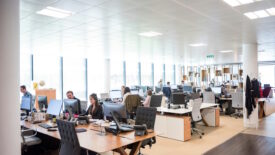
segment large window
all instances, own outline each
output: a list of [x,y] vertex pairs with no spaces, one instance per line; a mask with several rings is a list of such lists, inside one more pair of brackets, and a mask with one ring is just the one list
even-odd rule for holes
[[86,96],[85,73],[85,59],[83,58],[65,57],[63,59],[63,76],[64,94],[64,98],[66,98],[66,92],[70,90],[73,91],[75,96],[81,100],[86,100]]
[[115,90],[116,89],[120,90],[121,86],[124,85],[123,74],[123,61],[121,61],[111,60],[110,65],[110,71],[111,69],[110,78],[110,84],[111,90]]
[[32,80],[31,77],[31,55],[26,53],[21,53],[20,56],[20,85],[25,85],[28,87],[26,88],[30,90],[32,89],[31,80]]
[[98,59],[90,58],[92,59],[88,59],[88,94],[95,93],[97,93],[98,97],[100,97],[100,93],[105,93],[105,83],[108,81],[103,81],[106,79],[103,77],[107,75],[104,75],[105,69],[106,67],[103,59]]
[[130,86],[134,86],[139,85],[138,76],[138,63],[136,62],[132,62],[128,61],[127,63],[126,61],[126,85],[130,87]]
[[33,66],[34,70],[34,81],[37,82],[43,81],[45,82],[45,86],[39,88],[51,88],[56,89],[56,97],[59,99],[61,99],[61,79],[60,75],[61,71],[60,64],[60,57],[47,54],[36,54],[38,55],[34,55],[34,62]]
[[174,76],[175,78],[174,74],[175,76],[174,72],[175,74],[174,69],[174,65],[168,64],[170,65],[166,65],[165,68],[165,75],[166,73],[165,77],[166,79],[165,80],[166,82],[170,82],[170,84],[175,84]]
[[269,85],[273,86],[275,85],[274,80],[275,80],[274,77],[274,65],[259,65],[259,78],[262,85],[267,84],[271,84]]
[[160,81],[161,78],[164,82],[163,75],[163,64],[155,63],[154,66],[154,82],[155,86],[157,86],[159,81]]
[[144,86],[152,86],[152,64],[150,63],[145,63],[145,62],[143,63],[142,61],[141,66],[141,85]]

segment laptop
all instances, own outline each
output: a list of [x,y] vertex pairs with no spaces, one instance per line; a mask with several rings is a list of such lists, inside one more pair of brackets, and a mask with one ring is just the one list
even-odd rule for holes
[[117,127],[119,131],[125,132],[129,132],[134,130],[133,127],[128,126],[130,127],[123,126],[121,125],[116,117],[112,111],[111,114],[115,122],[116,126],[111,126],[109,127],[110,129],[117,130]]

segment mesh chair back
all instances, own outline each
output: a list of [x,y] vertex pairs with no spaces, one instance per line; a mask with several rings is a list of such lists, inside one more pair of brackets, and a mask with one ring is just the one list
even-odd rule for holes
[[61,146],[60,150],[59,155],[80,155],[80,150],[81,152],[80,146],[76,132],[75,128],[75,124],[71,122],[60,120],[58,118],[57,123],[59,132],[61,139]]
[[136,120],[135,124],[137,125],[141,125],[146,124],[148,130],[149,129],[154,129],[156,116],[157,109],[153,107],[138,107],[136,114]]
[[163,95],[152,95],[151,98],[150,103],[150,107],[160,107],[161,106],[162,96]]
[[193,102],[192,111],[192,115],[191,113],[192,117],[192,120],[195,122],[202,120],[202,117],[200,112],[200,108],[202,103],[202,99],[200,97],[199,99],[195,99]]
[[232,107],[235,108],[243,108],[243,93],[241,92],[234,92],[236,93],[231,93],[232,99]]
[[215,103],[215,96],[213,92],[203,92],[203,103]]

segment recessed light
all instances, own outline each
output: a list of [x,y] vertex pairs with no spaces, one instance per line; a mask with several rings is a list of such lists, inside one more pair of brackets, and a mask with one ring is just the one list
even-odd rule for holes
[[253,0],[240,0],[238,1],[242,4],[246,4],[253,3]]
[[259,17],[257,16],[252,12],[247,12],[249,13],[244,13],[244,15],[248,17],[250,19],[257,19]]
[[145,32],[139,33],[139,35],[147,37],[153,37],[162,35],[162,33],[151,31],[147,32]]
[[234,51],[232,50],[223,50],[218,52],[222,53],[230,53]]
[[266,9],[267,12],[271,15],[275,15],[275,8],[269,8],[271,9]]
[[236,0],[222,0],[225,2],[229,5],[233,7],[241,5],[240,4],[240,2]]
[[52,17],[59,18],[63,18],[73,15],[74,13],[70,11],[65,10],[52,7],[46,7],[46,8],[36,12],[38,14],[39,14]]
[[194,44],[190,44],[188,45],[194,47],[207,46],[207,44],[203,43],[196,43]]
[[258,10],[260,11],[255,11],[254,14],[260,18],[268,17],[270,15],[264,10]]

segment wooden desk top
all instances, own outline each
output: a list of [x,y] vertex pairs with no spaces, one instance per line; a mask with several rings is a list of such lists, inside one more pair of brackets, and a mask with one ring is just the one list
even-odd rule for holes
[[[114,135],[110,133],[105,134],[107,135],[103,135],[98,131],[100,131],[100,127],[95,127],[91,124],[87,125],[79,125],[75,128],[84,128],[88,130],[86,132],[78,133],[77,134],[79,141],[81,147],[98,153],[102,153],[110,151],[124,147],[134,143],[142,141],[146,139],[151,138],[156,136],[156,132],[149,133],[148,135],[139,137],[134,136],[134,131],[126,133],[122,133],[117,136]],[[32,124],[29,122],[25,121],[21,121],[21,126],[23,126],[27,128],[32,129],[40,133],[53,137],[60,140],[60,136],[58,131],[50,132],[48,130],[41,127],[37,124]],[[53,125],[49,122],[45,122],[47,123],[51,125]],[[99,130],[93,130],[97,128]]]

